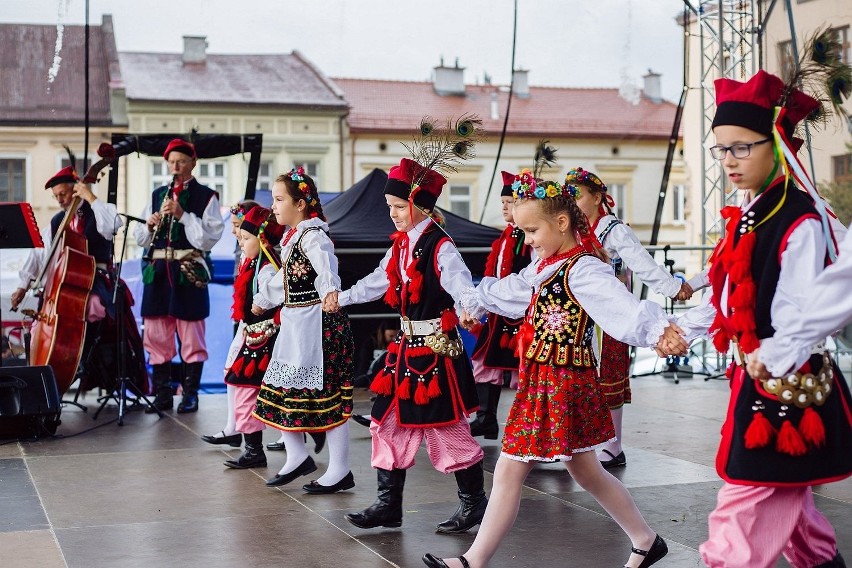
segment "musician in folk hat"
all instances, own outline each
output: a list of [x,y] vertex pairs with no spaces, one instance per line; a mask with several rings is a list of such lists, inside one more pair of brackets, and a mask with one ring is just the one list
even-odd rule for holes
[[[183,382],[183,398],[177,409],[179,413],[198,411],[198,393],[204,361],[208,358],[205,340],[205,319],[209,316],[210,307],[207,283],[210,278],[209,252],[222,235],[224,225],[219,209],[219,199],[215,191],[199,183],[191,174],[197,162],[194,145],[177,137],[169,143],[163,155],[174,178],[170,184],[155,189],[142,215],[147,221],[146,225],[136,224],[135,235],[138,246],[148,247],[147,264],[143,270],[144,289],[141,310],[145,327],[144,342],[152,366],[156,397],[153,405],[160,410],[172,409],[173,401],[170,380],[171,360],[177,353],[175,337],[180,339],[182,360],[185,364]],[[155,412],[152,407],[145,412]]]

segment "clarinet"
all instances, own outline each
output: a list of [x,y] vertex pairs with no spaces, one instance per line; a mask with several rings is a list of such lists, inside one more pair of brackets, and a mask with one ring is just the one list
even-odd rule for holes
[[[155,237],[159,234],[165,224],[168,223],[167,241],[165,250],[166,256],[166,260],[173,260],[173,250],[171,246],[171,236],[174,223],[174,216],[169,214],[165,214],[163,210],[166,204],[173,199],[173,195],[174,189],[177,183],[177,174],[175,174],[162,201],[160,210],[161,216],[154,232]],[[150,249],[150,256],[153,257],[153,246]]]

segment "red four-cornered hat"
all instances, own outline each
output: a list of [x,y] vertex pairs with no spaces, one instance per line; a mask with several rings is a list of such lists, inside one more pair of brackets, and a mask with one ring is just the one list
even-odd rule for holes
[[[408,158],[403,158],[398,166],[394,166],[390,169],[384,193],[407,200],[411,199],[414,204],[427,209],[433,209],[442,190],[443,186],[447,181],[445,177],[436,171],[427,168]],[[418,184],[412,187],[414,183]]]
[[506,171],[501,171],[502,181],[503,184],[501,192],[501,197],[506,196],[513,196],[512,186],[515,180],[516,174],[511,173]]

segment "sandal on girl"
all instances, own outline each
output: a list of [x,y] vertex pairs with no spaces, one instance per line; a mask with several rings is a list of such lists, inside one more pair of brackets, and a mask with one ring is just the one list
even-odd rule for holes
[[649,550],[643,550],[632,547],[631,549],[632,553],[645,557],[638,568],[647,568],[654,564],[665,556],[668,552],[668,548],[664,540],[657,534],[655,540]]
[[[442,558],[435,557],[431,553],[427,553],[422,559],[424,563],[430,568],[449,568]],[[458,558],[462,564],[463,568],[471,568],[469,563],[464,556],[459,556]]]

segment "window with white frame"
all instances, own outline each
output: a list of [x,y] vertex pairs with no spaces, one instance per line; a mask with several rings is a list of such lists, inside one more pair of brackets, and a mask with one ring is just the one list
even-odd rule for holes
[[620,183],[608,185],[608,192],[615,202],[615,206],[613,210],[614,215],[619,219],[624,221],[628,221],[630,220],[625,218],[626,206],[625,200],[626,198],[626,184]]
[[448,201],[448,207],[450,212],[466,219],[470,219],[470,195],[471,189],[470,185],[454,184],[449,186]]
[[847,65],[852,64],[852,45],[850,42],[850,28],[849,26],[831,29],[840,45],[840,60]]
[[[82,171],[76,171],[81,178],[87,172],[92,162],[91,158],[88,158],[84,166]],[[64,168],[71,165],[69,157],[65,157],[60,160],[60,168]],[[74,166],[75,170],[83,162],[81,158],[77,158],[76,162],[77,162]]]
[[302,167],[305,173],[313,179],[318,190],[322,191],[322,186],[319,177],[319,161],[295,160],[294,165],[295,168]]
[[671,187],[671,192],[673,204],[673,221],[676,223],[681,223],[685,222],[686,190],[686,186],[683,184],[676,184]]
[[262,161],[260,164],[258,174],[256,187],[260,190],[270,190],[274,180],[272,174],[273,163],[270,161]]
[[26,159],[1,158],[0,161],[0,201],[5,202],[21,202],[26,201]]

